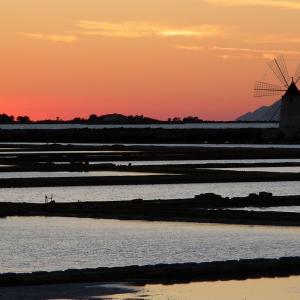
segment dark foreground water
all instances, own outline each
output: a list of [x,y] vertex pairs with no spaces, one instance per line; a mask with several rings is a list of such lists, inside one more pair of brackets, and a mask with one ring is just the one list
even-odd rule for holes
[[155,285],[137,286],[126,284],[80,283],[74,284],[52,285],[47,285],[28,287],[16,287],[0,288],[0,294],[4,299],[17,300],[21,299],[25,300],[40,299],[105,299],[118,300],[116,299],[129,300],[190,300],[246,300],[299,300],[300,296],[300,276],[296,277],[271,279],[267,278],[241,281],[195,282],[187,284],[161,285]]

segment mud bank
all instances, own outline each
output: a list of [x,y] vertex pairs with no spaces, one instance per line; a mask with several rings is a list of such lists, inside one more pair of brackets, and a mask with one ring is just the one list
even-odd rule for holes
[[[0,144],[5,149],[0,152],[0,160],[18,161],[21,163],[25,160],[29,162],[74,161],[78,160],[87,161],[91,160],[96,161],[108,161],[112,160],[116,161],[145,160],[179,160],[188,159],[192,160],[203,159],[263,159],[268,158],[273,159],[296,158],[300,158],[300,148],[272,148],[272,144],[267,148],[263,148],[239,147],[237,144],[236,147],[228,147],[220,145],[207,147],[199,145],[198,147],[181,147],[177,145],[173,146],[170,143],[168,146],[150,145],[123,145],[101,146],[85,145],[79,146],[63,144],[46,144],[41,146],[37,145],[21,144],[16,145],[10,144]],[[58,153],[58,151],[63,151],[66,153]],[[14,154],[9,154],[10,151]],[[95,153],[88,153],[93,151]]]
[[65,271],[43,272],[24,273],[18,274],[14,273],[0,274],[0,286],[11,286],[32,285],[85,282],[133,282],[141,284],[158,283],[181,283],[195,281],[241,280],[253,278],[272,277],[285,277],[293,275],[300,275],[300,257],[287,257],[278,259],[249,259],[201,263],[169,264],[164,264],[141,266],[118,267],[112,268],[78,269],[70,269]]
[[140,199],[130,201],[106,202],[94,202],[50,203],[44,204],[22,203],[0,203],[0,217],[19,216],[36,216],[59,217],[95,218],[104,219],[134,220],[155,221],[166,221],[231,224],[256,225],[291,226],[300,226],[300,214],[291,212],[253,211],[223,209],[221,208],[245,207],[249,206],[256,207],[300,205],[300,196],[273,197],[267,194],[260,196],[251,195],[245,198],[234,198],[230,199],[210,194],[207,195],[203,194],[192,199],[162,200],[144,201]]
[[105,163],[105,161],[93,162],[93,164],[73,164],[68,162],[62,163],[38,163],[15,162],[11,161],[11,165],[2,165],[0,172],[35,172],[70,172],[77,171],[81,172],[98,171],[126,171],[157,172],[166,173],[166,171],[171,172],[185,173],[189,169],[220,169],[224,170],[232,168],[260,168],[275,167],[279,168],[284,167],[300,167],[300,162],[283,162],[249,163],[190,163],[186,160],[186,164],[174,162],[170,163],[166,160],[164,164],[157,164],[156,161],[146,161],[147,163],[138,165],[134,165],[136,161],[131,161],[131,167],[128,162],[126,164],[119,161],[112,163]]

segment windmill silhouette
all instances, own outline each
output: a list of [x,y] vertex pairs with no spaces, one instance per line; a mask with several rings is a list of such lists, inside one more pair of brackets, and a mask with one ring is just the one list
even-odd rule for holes
[[259,97],[279,95],[283,95],[281,99],[281,105],[279,105],[277,110],[274,113],[271,119],[272,120],[274,116],[278,114],[280,109],[280,131],[283,136],[288,139],[292,139],[300,135],[300,92],[297,86],[300,82],[300,64],[299,64],[293,77],[290,77],[289,74],[284,57],[281,56],[268,63],[268,65],[272,71],[279,81],[281,85],[277,85],[264,82],[256,81],[254,89],[254,96]]

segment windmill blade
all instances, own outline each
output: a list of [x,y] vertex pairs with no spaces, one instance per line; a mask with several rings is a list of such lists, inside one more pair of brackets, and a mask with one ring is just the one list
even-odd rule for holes
[[272,61],[268,63],[268,65],[278,79],[284,86],[288,88],[289,87],[289,83],[290,81],[286,65],[284,58],[282,56],[278,58],[276,58]]
[[284,56],[279,56],[281,57],[276,58],[276,61],[281,71],[283,76],[285,79],[285,81],[288,85],[289,86],[291,82],[291,79],[288,71],[286,62]]
[[300,79],[300,64],[299,64],[296,71],[294,77],[294,81],[296,85],[299,81]]
[[284,89],[280,86],[267,83],[258,81],[255,83],[254,92],[254,96],[257,97],[271,96],[276,95],[280,95],[281,93],[286,91],[286,89]]

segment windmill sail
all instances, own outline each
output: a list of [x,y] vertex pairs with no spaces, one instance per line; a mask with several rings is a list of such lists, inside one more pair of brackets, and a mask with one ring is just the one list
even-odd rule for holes
[[257,97],[271,96],[276,95],[280,95],[281,93],[286,91],[286,89],[284,89],[280,86],[263,82],[257,81],[255,84],[254,92],[254,96]]
[[272,61],[268,63],[268,64],[270,68],[281,83],[287,88],[289,87],[290,80],[285,61],[283,57],[278,57],[280,58],[276,58]]
[[268,65],[279,80],[282,86],[271,84],[264,82],[255,82],[254,95],[257,97],[269,96],[278,95],[284,92],[281,98],[280,103],[281,105],[275,110],[271,116],[271,120],[275,118],[280,113],[279,124],[279,133],[278,137],[282,139],[289,140],[300,140],[300,91],[296,84],[300,82],[300,63],[297,67],[294,78],[290,78],[289,75],[284,58],[280,57],[276,58],[271,62]]
[[294,77],[294,81],[296,85],[299,81],[300,79],[300,64],[299,64],[296,71]]

